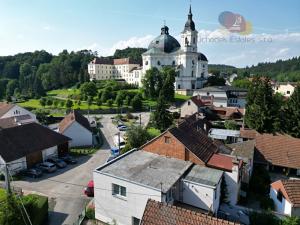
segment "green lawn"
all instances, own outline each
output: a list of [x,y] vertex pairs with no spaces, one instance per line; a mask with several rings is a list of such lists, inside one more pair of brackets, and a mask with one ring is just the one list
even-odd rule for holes
[[155,128],[151,127],[152,128],[148,128],[147,131],[151,138],[153,138],[160,135],[161,134],[160,130],[159,130]]
[[187,96],[175,93],[175,101],[185,101],[191,98],[191,96]]
[[80,94],[80,90],[78,89],[59,89],[55,90],[52,90],[47,92],[47,96],[55,96],[64,98],[68,98],[69,95],[74,94]]
[[22,107],[35,108],[37,109],[44,108],[46,107],[42,107],[39,102],[39,100],[35,99],[28,99],[30,100],[23,102],[17,104],[21,106]]

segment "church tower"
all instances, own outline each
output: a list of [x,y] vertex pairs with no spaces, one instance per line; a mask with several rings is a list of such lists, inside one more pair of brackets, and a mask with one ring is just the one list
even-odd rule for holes
[[195,28],[195,24],[192,18],[193,16],[191,8],[191,5],[190,5],[188,17],[188,19],[185,25],[183,32],[181,34],[181,46],[183,51],[188,52],[197,52],[197,48],[198,34],[197,30]]

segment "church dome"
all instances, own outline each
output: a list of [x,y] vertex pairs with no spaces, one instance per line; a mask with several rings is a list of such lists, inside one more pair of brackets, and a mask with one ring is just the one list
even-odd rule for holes
[[154,48],[157,49],[161,50],[162,52],[169,53],[176,51],[180,48],[180,44],[179,43],[175,38],[170,35],[169,34],[169,28],[166,26],[165,26],[161,28],[161,35],[155,38],[149,45],[148,50],[150,50]]
[[198,55],[198,60],[203,61],[204,61],[208,62],[207,58],[204,54],[200,53]]

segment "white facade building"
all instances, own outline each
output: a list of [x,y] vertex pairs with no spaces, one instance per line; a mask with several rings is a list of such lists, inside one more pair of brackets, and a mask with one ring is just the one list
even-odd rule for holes
[[296,86],[296,83],[278,83],[276,84],[272,87],[274,92],[277,93],[279,93],[286,97],[290,97],[293,93]]
[[180,43],[175,38],[169,34],[169,28],[165,26],[161,28],[161,35],[156,38],[150,43],[147,51],[142,54],[142,67],[138,64],[129,61],[131,59],[116,59],[113,61],[101,58],[95,59],[88,65],[88,70],[91,80],[123,79],[128,83],[141,86],[143,77],[145,75],[146,71],[154,67],[160,69],[166,66],[171,66],[176,70],[177,74],[175,85],[175,90],[188,90],[201,88],[206,81],[208,74],[208,61],[205,55],[199,52],[197,47],[198,39],[198,33],[195,28],[195,24],[192,18],[193,16],[190,8],[187,21],[183,30]]
[[93,134],[88,120],[76,110],[74,110],[64,118],[60,123],[58,127],[58,132],[72,139],[69,144],[71,146],[69,147],[89,146],[93,145]]
[[103,58],[96,58],[88,64],[88,72],[90,75],[90,80],[109,80],[114,79],[116,80],[121,79],[126,81],[127,83],[136,85],[141,86],[141,71],[142,71],[139,64],[135,62],[134,62],[129,58],[118,59],[110,60]]
[[197,90],[196,89],[193,93],[194,96],[198,95],[202,97],[206,96],[210,96],[212,99],[212,104],[216,107],[232,107],[245,108],[246,102],[246,100],[247,90],[230,86],[209,86],[211,87],[207,87]]
[[121,225],[130,225],[137,221],[141,221],[148,199],[152,199],[161,202],[172,204],[177,201],[212,212],[216,212],[219,206],[220,190],[220,185],[223,174],[222,171],[201,167],[187,161],[167,157],[140,150],[132,150],[96,169],[93,174],[94,184],[95,214],[96,219],[106,223],[112,223],[113,221]]

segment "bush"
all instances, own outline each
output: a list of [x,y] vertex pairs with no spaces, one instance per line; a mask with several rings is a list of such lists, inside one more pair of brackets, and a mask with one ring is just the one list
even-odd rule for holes
[[86,212],[86,216],[87,218],[92,220],[95,219],[95,209],[93,208],[89,208],[91,207],[87,208]]
[[252,212],[254,213],[251,213],[249,218],[250,220],[250,224],[253,225],[280,225],[280,220],[274,215],[270,212],[266,212],[260,213]]
[[41,225],[45,224],[48,218],[48,198],[46,197],[33,194],[28,195],[23,197],[23,202],[26,209],[31,219],[33,225]]
[[275,208],[274,202],[271,198],[267,197],[262,197],[259,199],[260,203],[260,207],[265,210],[274,210]]

